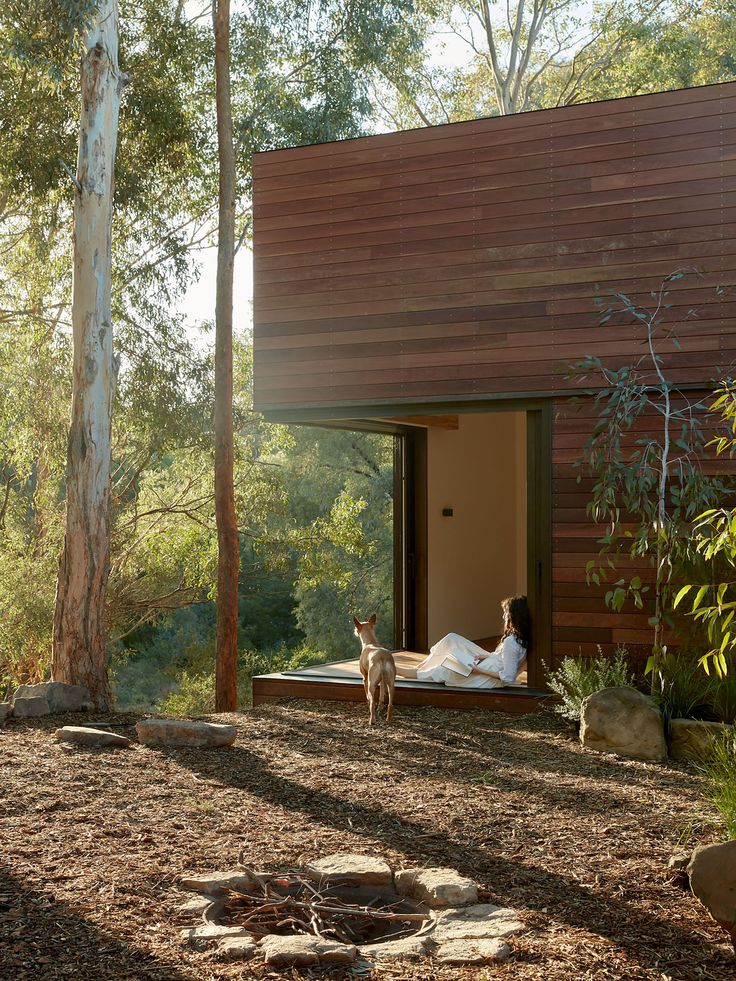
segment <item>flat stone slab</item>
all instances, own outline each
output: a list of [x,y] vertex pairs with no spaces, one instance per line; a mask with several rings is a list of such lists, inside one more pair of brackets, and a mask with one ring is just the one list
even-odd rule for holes
[[252,959],[258,952],[258,948],[254,940],[249,937],[239,937],[234,936],[220,939],[217,946],[217,954],[220,959],[230,961],[243,961]]
[[195,896],[189,898],[177,908],[177,912],[183,916],[191,915],[192,916],[199,916],[215,901],[213,896],[208,894],[204,894]]
[[381,942],[360,947],[360,955],[365,958],[381,961],[413,961],[421,959],[426,954],[430,941],[430,936],[411,936],[392,941]]
[[233,745],[237,735],[237,727],[230,725],[179,720],[155,719],[140,720],[136,725],[136,730],[140,743],[147,745],[158,745],[204,747],[223,747]]
[[304,966],[320,964],[349,964],[357,959],[357,947],[304,935],[281,936],[272,934],[263,938],[258,945],[263,954],[265,963],[274,966]]
[[449,868],[409,868],[395,873],[395,888],[400,895],[408,896],[418,902],[423,903],[433,909],[462,906],[476,904],[478,900],[478,887],[474,881]]
[[55,737],[57,741],[92,747],[128,748],[131,744],[129,739],[117,733],[78,726],[65,726],[56,730]]
[[182,940],[186,940],[191,942],[204,941],[216,941],[226,938],[246,938],[252,943],[254,943],[253,937],[246,928],[242,927],[214,924],[202,924],[195,927],[182,930],[180,934]]
[[0,723],[4,722],[7,718],[11,717],[12,713],[12,702],[0,702]]
[[524,924],[518,919],[514,910],[490,904],[478,904],[457,909],[445,909],[434,913],[435,928],[431,936],[436,943],[443,943],[458,940],[485,939],[500,939],[524,929]]
[[83,686],[54,681],[49,681],[31,685],[22,685],[17,688],[14,694],[14,700],[40,697],[46,699],[50,714],[87,711],[92,708],[92,700],[88,689]]
[[228,890],[247,891],[258,886],[258,882],[246,872],[240,871],[217,871],[206,875],[189,876],[181,879],[179,884],[184,889],[213,896],[221,895]]
[[314,861],[306,865],[304,871],[309,878],[319,883],[357,887],[364,886],[391,887],[393,878],[392,870],[383,859],[351,853],[338,853]]
[[482,965],[507,961],[511,955],[511,949],[504,941],[497,939],[485,940],[459,939],[442,943],[434,955],[438,963],[448,965]]
[[730,727],[721,723],[687,719],[672,719],[670,725],[670,732],[669,755],[676,759],[686,759],[703,761],[711,758],[715,743],[729,731]]
[[13,717],[18,718],[30,718],[41,717],[50,714],[50,707],[45,697],[25,697],[15,698],[13,702]]

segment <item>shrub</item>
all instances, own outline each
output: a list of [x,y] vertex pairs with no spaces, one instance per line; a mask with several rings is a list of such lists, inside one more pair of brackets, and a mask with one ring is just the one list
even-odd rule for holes
[[711,781],[711,785],[708,796],[719,812],[723,822],[726,839],[736,839],[736,732],[731,731],[714,745],[713,758],[705,764],[705,769]]
[[712,679],[709,702],[716,720],[729,724],[736,724],[736,672],[731,671],[725,677]]
[[698,655],[685,649],[676,653],[668,652],[661,661],[659,671],[659,687],[654,695],[667,725],[672,718],[700,718],[712,716],[711,706],[716,690],[713,679],[707,675],[698,660]]
[[555,711],[574,722],[580,721],[582,702],[587,696],[605,688],[616,687],[634,687],[634,679],[627,662],[627,650],[623,647],[617,648],[613,658],[604,657],[599,646],[599,657],[592,659],[566,657],[555,671],[547,671],[546,678],[549,688],[562,699],[562,703],[555,706]]
[[156,704],[156,711],[167,715],[184,716],[193,716],[206,714],[214,712],[215,706],[215,685],[214,672],[202,674],[191,674],[184,670],[178,680],[178,686],[176,690],[170,692]]

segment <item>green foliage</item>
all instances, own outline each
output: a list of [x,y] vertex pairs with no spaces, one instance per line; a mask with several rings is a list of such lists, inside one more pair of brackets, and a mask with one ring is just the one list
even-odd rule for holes
[[619,647],[612,658],[603,656],[599,648],[599,657],[592,659],[565,657],[556,670],[546,669],[546,681],[549,689],[561,698],[562,703],[555,706],[555,711],[571,721],[580,722],[582,702],[588,696],[605,688],[618,687],[634,687],[634,677],[628,666],[628,653],[625,647]]
[[724,840],[736,839],[736,731],[732,730],[714,745],[713,758],[703,765],[711,782],[708,796],[720,814],[722,819]]
[[667,652],[662,659],[660,666],[661,681],[655,696],[667,725],[674,718],[703,718],[712,714],[710,708],[715,698],[715,687],[699,662],[698,655],[685,650],[675,653]]

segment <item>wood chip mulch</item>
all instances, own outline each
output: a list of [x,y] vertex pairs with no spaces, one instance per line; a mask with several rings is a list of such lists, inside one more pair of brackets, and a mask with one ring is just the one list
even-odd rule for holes
[[[367,978],[365,961],[350,970],[281,972],[261,965],[219,963],[214,953],[182,947],[180,905],[188,896],[176,886],[181,875],[233,869],[242,848],[251,867],[283,870],[339,850],[384,856],[392,866],[445,865],[477,879],[494,902],[515,908],[530,928],[512,941],[515,956],[508,964],[482,968],[444,968],[429,961],[379,966],[372,976],[400,981],[603,979],[697,981],[736,979],[736,958],[725,936],[693,897],[675,884],[666,862],[683,838],[690,846],[717,838],[714,816],[702,799],[702,778],[691,764],[645,764],[582,752],[565,724],[551,714],[517,717],[495,713],[398,708],[394,725],[368,728],[364,706],[293,702],[217,719],[238,724],[239,738],[233,749],[97,750],[56,744],[54,728],[78,718],[10,722],[0,733],[0,979],[17,981],[210,981],[235,978]],[[119,732],[134,736],[135,717],[108,716]]]

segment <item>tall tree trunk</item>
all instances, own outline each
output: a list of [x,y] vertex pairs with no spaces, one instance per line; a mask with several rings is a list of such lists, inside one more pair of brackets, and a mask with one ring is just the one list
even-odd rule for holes
[[217,629],[216,656],[216,707],[218,711],[234,711],[237,707],[237,649],[239,540],[235,509],[233,479],[233,373],[232,352],[235,201],[235,161],[231,104],[230,73],[230,0],[213,0],[213,15],[215,42],[215,66],[219,175],[219,211],[216,295],[215,388],[215,468],[214,479],[218,551]]
[[104,614],[109,565],[109,499],[111,456],[111,408],[115,381],[111,321],[111,236],[112,204],[120,97],[123,81],[118,69],[118,0],[100,0],[95,22],[86,39],[81,64],[81,109],[74,207],[73,332],[73,389],[67,465],[67,520],[64,547],[60,563],[53,628],[52,676],[55,680],[86,685],[98,709],[107,709],[111,703],[105,646]]

